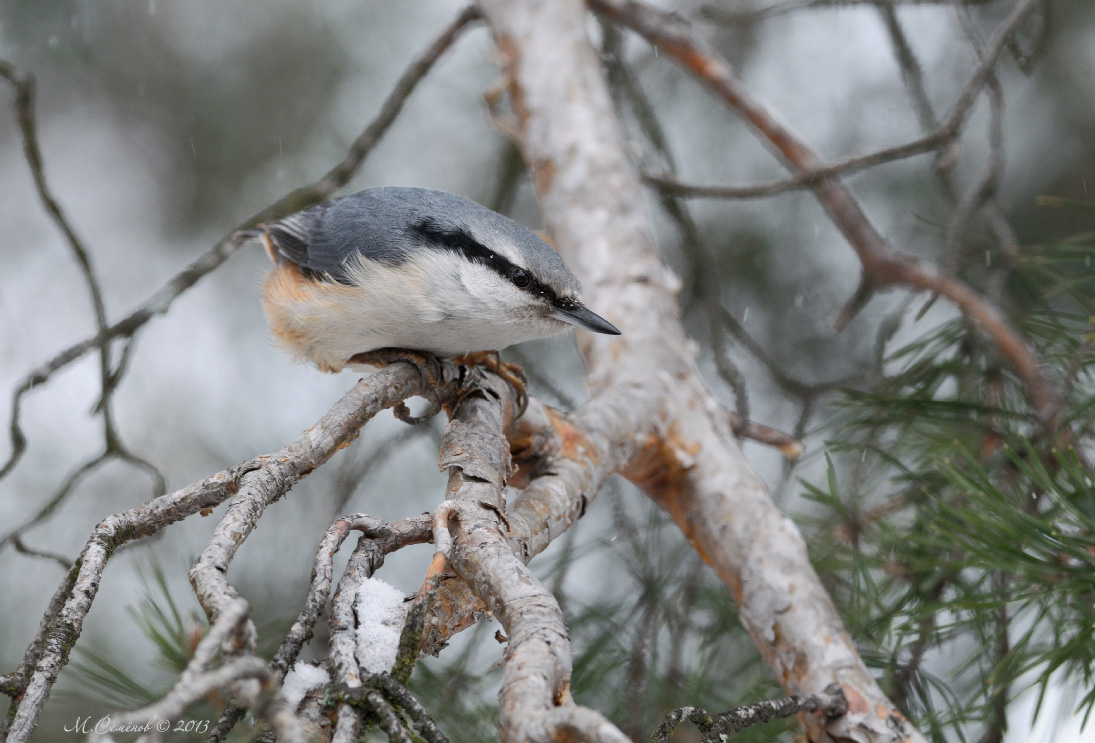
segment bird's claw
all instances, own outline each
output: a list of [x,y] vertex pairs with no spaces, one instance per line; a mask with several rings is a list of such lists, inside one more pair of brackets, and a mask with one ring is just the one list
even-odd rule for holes
[[519,365],[502,361],[498,351],[481,351],[463,355],[453,359],[454,363],[466,367],[480,366],[494,373],[513,387],[516,393],[518,406],[517,418],[521,417],[527,408],[528,403],[527,384],[527,378],[523,370]]

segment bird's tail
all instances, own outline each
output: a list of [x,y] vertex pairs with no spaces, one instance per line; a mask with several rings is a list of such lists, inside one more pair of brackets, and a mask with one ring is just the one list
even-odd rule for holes
[[241,246],[248,242],[258,242],[263,245],[271,261],[274,265],[278,265],[281,261],[277,255],[268,233],[264,226],[261,225],[257,227],[241,230],[234,233],[231,238],[234,245]]

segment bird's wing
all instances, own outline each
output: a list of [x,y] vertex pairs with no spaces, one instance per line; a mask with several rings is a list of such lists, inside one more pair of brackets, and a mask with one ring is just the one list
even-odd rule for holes
[[261,225],[278,260],[292,262],[310,277],[352,284],[348,271],[358,256],[365,256],[375,262],[398,264],[406,260],[413,236],[406,233],[405,224],[414,216],[397,202],[376,196],[382,189],[374,189],[313,206],[281,220]]
[[[307,271],[320,273],[329,271],[336,266],[318,265],[329,261],[317,260],[323,256],[314,255],[311,248],[313,229],[321,220],[329,207],[326,203],[313,206],[277,221],[265,223],[261,226],[264,233],[268,236],[271,246],[279,261],[288,261]],[[341,258],[336,265],[341,266]]]

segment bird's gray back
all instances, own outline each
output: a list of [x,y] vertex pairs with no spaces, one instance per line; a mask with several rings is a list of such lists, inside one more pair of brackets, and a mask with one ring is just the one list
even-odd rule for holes
[[579,284],[555,250],[524,226],[469,199],[442,191],[407,187],[377,187],[312,207],[266,227],[279,252],[307,272],[327,276],[336,281],[348,281],[347,262],[358,255],[393,267],[402,264],[423,248],[461,250],[471,259],[478,246],[530,271],[537,279],[558,291],[577,294]]

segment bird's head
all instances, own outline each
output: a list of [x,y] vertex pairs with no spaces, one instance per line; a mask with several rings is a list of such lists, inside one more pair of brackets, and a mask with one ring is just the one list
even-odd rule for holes
[[499,321],[534,323],[548,329],[542,336],[561,331],[568,325],[606,334],[618,335],[620,331],[605,319],[588,309],[581,301],[581,285],[554,248],[530,230],[471,201],[453,214],[434,214],[413,223],[410,229],[432,248],[450,252],[465,265],[461,271],[461,286],[453,291],[465,292]]

